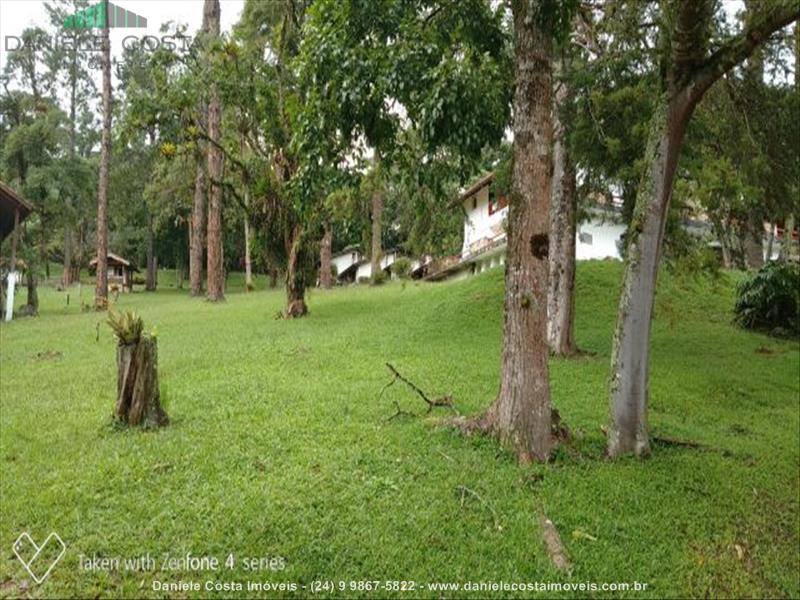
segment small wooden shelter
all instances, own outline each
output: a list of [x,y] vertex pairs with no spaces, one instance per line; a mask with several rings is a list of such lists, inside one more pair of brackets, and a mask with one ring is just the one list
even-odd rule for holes
[[[17,266],[17,249],[19,237],[19,225],[33,212],[34,207],[26,201],[4,182],[0,181],[0,244],[9,234],[13,234],[11,243],[10,258],[8,265],[8,274],[0,277],[7,280],[5,303],[5,320],[10,321],[13,314],[14,288],[18,279]],[[0,305],[3,298],[2,281],[0,281]]]
[[16,227],[25,220],[34,209],[33,206],[26,201],[4,182],[0,181],[0,243],[13,232]]
[[[123,292],[131,292],[133,285],[133,273],[140,271],[134,264],[122,257],[110,252],[107,254],[108,286],[110,291],[117,290]],[[89,266],[90,271],[96,270],[97,262],[96,257],[90,261]]]

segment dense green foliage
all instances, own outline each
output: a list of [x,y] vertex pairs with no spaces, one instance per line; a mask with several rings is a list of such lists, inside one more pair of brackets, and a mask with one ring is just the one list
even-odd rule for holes
[[736,323],[745,328],[769,331],[775,335],[787,335],[796,336],[800,335],[800,264],[780,261],[769,261],[759,271],[740,282],[737,287],[734,310]]
[[[222,570],[212,580],[408,579],[418,581],[638,581],[650,584],[644,597],[796,597],[800,592],[798,474],[798,344],[745,331],[730,324],[734,289],[728,274],[717,283],[664,275],[656,302],[651,389],[653,435],[692,440],[704,445],[696,449],[658,444],[648,462],[603,460],[606,403],[603,399],[621,264],[596,262],[578,264],[577,342],[589,354],[578,360],[551,360],[553,400],[575,437],[556,454],[552,465],[521,468],[492,439],[462,436],[434,425],[439,416],[387,420],[397,400],[404,411],[425,412],[421,400],[399,384],[377,396],[391,378],[383,363],[388,360],[430,394],[452,393],[457,409],[466,415],[483,408],[498,390],[503,292],[501,268],[462,282],[350,288],[312,294],[315,310],[304,321],[288,322],[263,318],[283,306],[283,294],[264,290],[265,279],[256,278],[257,292],[245,294],[242,275],[232,277],[223,307],[193,300],[171,287],[170,272],[161,272],[159,292],[121,295],[116,310],[135,310],[158,332],[161,389],[173,424],[159,432],[116,431],[108,425],[115,401],[115,342],[101,315],[81,312],[76,289],[68,306],[63,292],[42,291],[41,318],[0,325],[0,448],[3,539],[11,540],[22,530],[60,533],[68,549],[42,590],[53,596],[164,597],[151,591],[152,573],[92,573],[77,569],[78,555],[137,556],[143,552],[248,557],[284,555],[287,569],[276,573]],[[540,508],[556,523],[575,568],[569,577],[554,572],[536,528]],[[10,552],[0,553],[0,572],[21,579],[24,571]],[[159,580],[207,579],[182,572],[158,573]],[[465,593],[425,591],[413,597],[466,597]],[[20,596],[15,583],[5,582],[0,596]],[[482,500],[461,496],[459,485],[475,491]]]

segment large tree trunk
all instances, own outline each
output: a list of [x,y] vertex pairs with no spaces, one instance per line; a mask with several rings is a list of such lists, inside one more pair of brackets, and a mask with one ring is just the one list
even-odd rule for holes
[[[220,184],[222,176],[222,153],[216,145],[220,139],[220,102],[215,83],[210,82],[208,117],[208,136],[210,141],[207,145],[209,192],[208,223],[207,234],[207,299],[214,302],[224,300],[224,281],[222,247],[222,189]],[[211,36],[218,37],[220,32],[220,9],[219,0],[205,0],[204,11],[204,21]]]
[[747,268],[751,270],[759,270],[764,264],[764,250],[763,237],[764,231],[762,219],[756,215],[752,215],[744,230],[745,239],[743,240],[743,244],[745,251],[745,259]]
[[319,276],[320,282],[320,286],[324,289],[330,289],[332,286],[332,268],[331,264],[332,228],[330,222],[326,220],[324,223],[324,233],[320,247],[320,272]]
[[649,454],[649,442],[647,426],[649,344],[657,275],[672,185],[690,108],[679,99],[663,96],[652,118],[645,159],[648,168],[641,183],[627,240],[625,272],[612,353],[612,379],[610,384],[611,420],[608,435],[608,454],[613,457],[626,453],[641,455]]
[[[577,347],[574,339],[576,246],[576,215],[577,211],[576,172],[568,146],[566,111],[572,101],[570,83],[565,78],[556,84],[554,115],[553,179],[549,218],[550,232],[549,261],[548,312],[547,330],[550,349],[555,355],[570,356],[577,353]],[[558,70],[563,74],[563,66]]]
[[301,225],[294,225],[288,245],[288,256],[286,278],[287,305],[284,311],[284,318],[290,319],[305,316],[308,311],[305,301],[306,277],[306,271],[304,263],[304,252]]
[[108,21],[107,19],[101,30],[101,53],[103,121],[101,139],[99,177],[97,223],[97,262],[95,300],[95,308],[103,310],[107,309],[108,297],[107,262],[108,246],[108,225],[107,221],[110,154],[111,150],[111,120],[112,116],[111,97],[111,78],[110,47]]
[[146,283],[145,287],[146,291],[155,291],[157,283],[156,276],[156,259],[154,249],[153,219],[148,209],[146,218],[147,220],[146,243]]
[[[764,265],[764,237],[763,202],[769,195],[769,185],[764,181],[759,181],[758,185],[761,201],[749,208],[750,213],[745,229],[745,237],[744,244],[746,265],[748,269],[757,270]],[[747,96],[757,105],[764,101],[764,53],[763,48],[757,48],[748,58],[744,65],[743,71],[744,81]],[[745,20],[759,9],[759,4],[763,4],[763,0],[745,0]]]
[[371,278],[373,283],[380,281],[382,250],[381,238],[382,234],[383,195],[379,179],[380,175],[378,172],[380,168],[380,156],[376,147],[374,151],[373,166],[375,173],[374,186],[371,202],[371,221],[372,225],[371,234]]
[[779,3],[746,22],[745,30],[706,57],[713,6],[711,0],[684,2],[676,0],[665,5],[673,18],[663,22],[673,29],[662,32],[670,39],[671,51],[664,80],[665,88],[653,114],[645,158],[646,169],[639,187],[635,208],[627,239],[625,272],[612,353],[612,369],[610,385],[610,421],[607,451],[610,457],[631,453],[641,456],[650,452],[647,425],[649,346],[657,274],[675,171],[687,123],[697,103],[714,82],[747,57],[775,31],[796,19],[800,9],[791,1]]
[[190,281],[190,296],[200,296],[203,292],[202,277],[203,273],[203,257],[204,243],[206,190],[204,173],[202,165],[198,162],[195,181],[191,222],[190,237],[189,273]]
[[514,158],[508,225],[508,239],[505,284],[504,319],[501,381],[498,397],[476,424],[479,428],[494,432],[503,443],[512,448],[521,462],[547,461],[555,442],[552,427],[553,413],[550,402],[547,337],[548,226],[551,180],[550,146],[552,141],[551,92],[552,37],[541,30],[535,17],[531,15],[532,5],[524,0],[515,0],[512,6],[515,36],[515,86],[513,114]]

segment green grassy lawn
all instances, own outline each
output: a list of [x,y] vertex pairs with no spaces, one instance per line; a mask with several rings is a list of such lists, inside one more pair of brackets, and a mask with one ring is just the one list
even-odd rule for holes
[[[40,316],[0,327],[0,596],[161,597],[249,596],[254,593],[153,592],[152,581],[283,582],[401,580],[419,583],[414,592],[337,592],[327,596],[404,597],[510,597],[510,592],[431,591],[423,585],[435,582],[645,582],[648,589],[628,596],[800,597],[800,405],[798,344],[742,331],[731,325],[732,275],[715,284],[663,275],[658,297],[652,349],[650,423],[655,435],[699,441],[702,449],[657,445],[650,460],[603,461],[610,346],[621,264],[581,263],[578,270],[577,339],[587,358],[551,361],[552,398],[575,437],[547,466],[520,467],[491,439],[464,436],[436,425],[436,416],[389,420],[396,400],[404,410],[424,412],[422,401],[400,383],[377,395],[391,378],[383,363],[389,361],[431,394],[451,393],[462,414],[477,412],[492,400],[498,389],[503,287],[500,269],[462,282],[357,287],[310,293],[310,317],[288,322],[273,318],[283,304],[282,291],[243,292],[240,278],[232,278],[225,304],[212,305],[171,288],[164,273],[159,292],[121,295],[116,308],[137,310],[158,335],[161,389],[172,424],[159,432],[118,431],[109,424],[117,389],[113,339],[100,314],[81,311],[77,287],[67,293],[43,288]],[[214,572],[81,570],[79,555],[130,558],[148,552],[160,561],[164,554],[235,557],[235,567]],[[39,542],[53,530],[63,538],[68,550],[45,583],[35,586],[10,549],[23,530]],[[542,542],[536,513],[542,510],[556,523],[574,567],[570,576],[554,572]],[[246,570],[245,558],[284,557],[284,570]],[[309,590],[259,595],[307,597]],[[92,288],[83,286],[84,301],[90,301]]]

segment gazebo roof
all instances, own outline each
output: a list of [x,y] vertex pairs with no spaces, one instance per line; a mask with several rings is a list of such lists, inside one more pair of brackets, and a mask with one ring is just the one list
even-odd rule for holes
[[[134,264],[122,257],[111,252],[107,252],[107,256],[109,264],[120,265],[128,267],[135,271],[140,271]],[[90,261],[89,266],[95,266],[97,262],[97,258],[95,257]]]
[[30,203],[25,200],[4,182],[0,181],[0,241],[4,240],[14,229],[15,217],[15,212],[19,210],[19,221],[20,223],[26,219],[30,213],[34,211],[34,207]]

